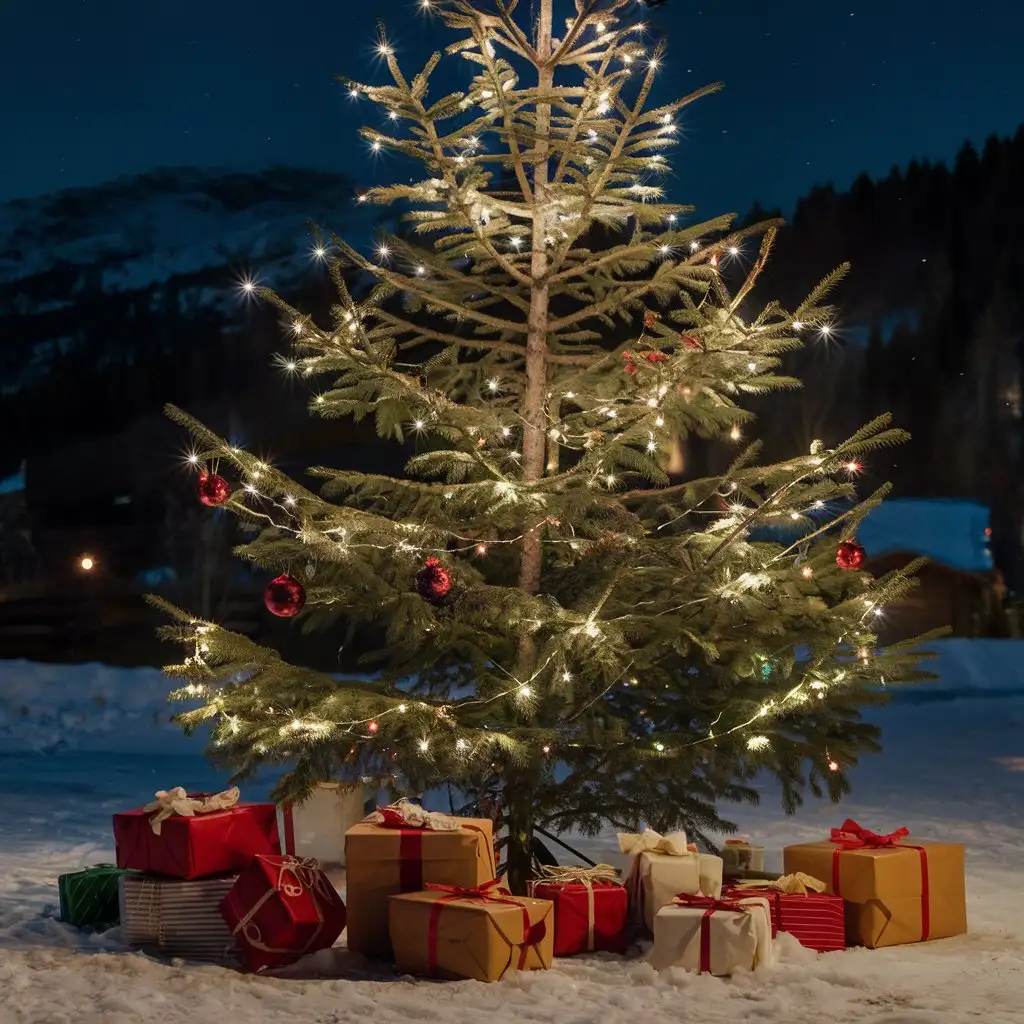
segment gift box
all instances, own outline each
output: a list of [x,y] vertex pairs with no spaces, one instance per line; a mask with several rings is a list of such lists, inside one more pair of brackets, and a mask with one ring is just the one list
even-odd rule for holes
[[119,923],[119,881],[128,871],[109,864],[99,864],[80,871],[59,875],[58,880],[60,907],[60,920],[77,927],[91,927],[101,930]]
[[760,872],[764,870],[764,847],[753,845],[744,839],[728,839],[722,847],[723,870],[726,877],[735,877],[748,872]]
[[279,805],[277,810],[278,830],[281,840],[281,853],[316,859],[322,868],[345,866],[345,837],[347,830],[365,818],[365,790],[361,782],[322,782],[304,801]]
[[315,860],[274,855],[256,857],[247,869],[242,872],[220,905],[220,911],[238,946],[247,969],[251,971],[293,963],[308,953],[333,946],[345,926],[345,904]]
[[167,956],[238,966],[240,962],[239,952],[229,928],[221,915],[219,906],[236,881],[235,875],[192,881],[155,877],[131,873],[121,877],[119,897],[122,938],[125,943]]
[[727,886],[723,891],[723,898],[761,897],[768,900],[773,938],[781,931],[791,934],[803,946],[822,952],[846,949],[844,906],[842,898],[824,891],[826,887],[824,883],[805,874],[799,873],[782,877],[774,881],[748,882],[738,885]]
[[654,919],[654,943],[648,960],[657,971],[676,966],[692,971],[720,976],[728,975],[739,969],[751,970],[772,965],[771,927],[768,902],[761,898],[718,899],[681,894],[673,902],[659,910]]
[[381,812],[348,830],[345,839],[347,882],[346,887],[348,948],[369,957],[387,959],[391,954],[388,921],[388,898],[395,894],[423,891],[429,882],[472,889],[496,876],[491,820],[487,819],[466,819],[425,812],[413,805],[402,805],[400,812],[387,807],[388,815]]
[[552,902],[554,909],[553,956],[562,957],[588,952],[603,951],[625,954],[628,944],[628,903],[626,888],[619,883],[617,870],[607,865],[598,865],[591,868],[559,867],[544,867],[544,877],[531,883],[529,895]]
[[788,846],[784,850],[784,865],[786,873],[803,872],[826,882],[826,891],[841,896],[845,903],[846,941],[874,948],[963,934],[967,931],[963,845],[948,843],[907,843],[908,829],[902,828],[885,836],[873,833],[848,820],[838,829],[833,829],[829,841]]
[[211,796],[189,796],[180,788],[158,793],[156,801],[140,809],[117,813],[112,817],[118,867],[189,880],[241,871],[258,855],[280,853],[275,805],[238,803],[238,789]]
[[388,907],[389,928],[397,969],[408,974],[451,979],[469,979],[487,982],[498,981],[509,972],[550,969],[553,956],[553,907],[550,901],[526,897],[512,897],[495,878],[480,886],[469,888],[431,885],[427,891],[391,896]]
[[631,856],[626,882],[633,922],[652,932],[655,916],[660,908],[670,903],[678,893],[697,894],[717,898],[722,893],[723,863],[720,857],[697,853],[695,845],[687,844],[685,833],[677,832],[663,836],[651,829],[638,835],[618,834],[620,851]]

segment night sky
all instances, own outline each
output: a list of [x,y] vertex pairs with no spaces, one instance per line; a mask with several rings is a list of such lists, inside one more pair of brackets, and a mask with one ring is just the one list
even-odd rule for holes
[[[363,117],[382,123],[367,101],[348,101],[335,74],[382,82],[386,73],[374,59],[375,20],[383,17],[406,71],[417,71],[422,58],[451,39],[438,21],[419,13],[413,0],[175,0],[171,3],[148,0],[21,0],[0,11],[0,132],[6,156],[0,163],[0,200],[88,184],[162,165],[214,165],[245,169],[287,162],[346,171],[364,182],[389,179],[389,160],[371,161],[354,131]],[[728,90],[689,109],[682,146],[673,155],[672,199],[697,203],[708,216],[727,210],[745,211],[755,199],[785,207],[815,183],[831,180],[844,188],[861,169],[877,175],[913,157],[949,158],[966,137],[980,143],[990,133],[1010,134],[1024,118],[1024,77],[1019,62],[1024,40],[1024,5],[1018,0],[981,0],[980,7],[947,0],[784,0],[773,4],[758,0],[671,0],[645,18],[671,45],[660,83],[666,98],[714,80],[724,80]],[[557,0],[556,20],[572,12],[570,0]],[[469,65],[453,57],[453,73],[464,74]]]

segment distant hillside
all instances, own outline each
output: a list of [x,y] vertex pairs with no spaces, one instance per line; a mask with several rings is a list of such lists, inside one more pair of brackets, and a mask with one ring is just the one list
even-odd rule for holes
[[356,205],[353,184],[342,175],[285,166],[252,174],[195,168],[162,169],[100,185],[0,205],[0,413],[8,427],[0,441],[0,474],[67,437],[119,428],[167,401],[215,396],[225,389],[243,387],[254,372],[265,372],[270,353],[281,343],[267,334],[267,310],[246,309],[238,289],[239,280],[252,275],[290,295],[300,290],[324,291],[325,273],[311,258],[311,222],[360,242],[370,239],[378,212]]

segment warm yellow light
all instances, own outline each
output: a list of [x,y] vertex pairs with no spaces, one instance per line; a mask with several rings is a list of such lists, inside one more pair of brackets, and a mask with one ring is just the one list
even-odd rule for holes
[[87,555],[81,558],[79,562],[79,567],[86,572],[90,572],[95,568],[96,564],[95,560]]

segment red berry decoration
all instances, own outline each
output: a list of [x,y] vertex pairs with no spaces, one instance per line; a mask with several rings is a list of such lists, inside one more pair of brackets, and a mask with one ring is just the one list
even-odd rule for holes
[[229,498],[231,494],[231,488],[227,480],[217,474],[202,470],[199,475],[198,486],[198,492],[199,500],[205,505],[212,507],[223,505]]
[[653,351],[646,354],[646,360],[650,363],[655,364],[667,362],[668,357],[665,353],[658,351]]
[[623,353],[625,364],[624,371],[628,374],[636,374],[637,369],[632,352],[627,351]]
[[862,566],[866,558],[866,551],[858,542],[850,540],[839,544],[836,555],[836,563],[842,570],[856,570]]
[[681,335],[681,340],[686,349],[697,351],[701,349],[700,339],[692,335]]
[[431,603],[441,603],[448,595],[452,586],[452,574],[442,566],[436,557],[429,557],[416,576],[416,588],[421,597]]
[[265,589],[264,598],[267,609],[276,616],[284,618],[296,617],[303,609],[306,601],[305,590],[301,583],[287,574],[282,574],[268,583]]
[[644,320],[644,327],[649,330],[653,329],[656,325],[658,321],[658,317],[656,313],[649,311],[645,313]]

